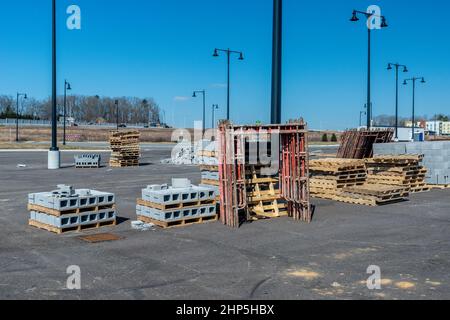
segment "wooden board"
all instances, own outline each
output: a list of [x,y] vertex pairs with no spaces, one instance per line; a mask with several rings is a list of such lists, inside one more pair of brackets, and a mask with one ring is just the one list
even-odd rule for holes
[[180,227],[183,227],[196,224],[201,224],[218,221],[218,215],[214,215],[216,216],[206,217],[194,218],[188,219],[184,219],[175,221],[167,222],[157,220],[142,216],[138,216],[137,219],[146,223],[150,223],[162,228],[165,229]]
[[144,199],[137,199],[137,204],[143,206],[156,209],[163,211],[181,209],[186,209],[200,207],[198,206],[216,205],[216,200],[210,200],[198,201],[186,203],[181,203],[168,205],[164,205],[151,202],[143,200]]
[[93,229],[97,229],[103,227],[108,227],[115,226],[117,222],[115,221],[117,220],[107,222],[90,224],[88,225],[83,225],[76,227],[63,228],[59,228],[38,222],[34,220],[30,219],[29,222],[29,226],[35,227],[44,230],[48,231],[53,233],[60,234],[71,232],[80,232],[89,230]]
[[28,204],[28,211],[34,211],[38,212],[43,213],[57,217],[60,217],[64,215],[75,214],[80,214],[93,212],[97,212],[103,210],[115,210],[117,206],[113,205],[101,206],[96,206],[84,208],[80,208],[60,211],[61,210],[52,209],[37,205],[32,204]]
[[108,233],[102,233],[100,234],[99,234],[83,236],[77,237],[80,239],[86,242],[93,243],[107,242],[121,240],[124,238],[120,236]]

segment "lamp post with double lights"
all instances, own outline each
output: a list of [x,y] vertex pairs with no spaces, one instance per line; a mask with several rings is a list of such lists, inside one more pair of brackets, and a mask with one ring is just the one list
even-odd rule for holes
[[219,52],[223,52],[226,53],[227,57],[227,120],[230,120],[230,71],[231,55],[234,54],[238,54],[239,56],[238,60],[242,61],[243,60],[244,60],[243,52],[230,50],[231,49],[217,49],[217,47],[214,51],[213,57],[219,57]]
[[396,92],[395,113],[395,141],[398,141],[398,133],[399,113],[398,103],[399,101],[399,68],[401,67],[403,68],[403,72],[406,73],[408,72],[408,69],[406,65],[404,65],[396,63],[390,63],[389,62],[387,70],[392,70],[394,65],[396,73]]
[[412,77],[414,78],[406,79],[405,79],[403,84],[406,85],[407,85],[410,80],[413,84],[413,88],[412,107],[412,141],[415,141],[415,95],[416,81],[419,80],[423,84],[427,83],[426,82],[424,78],[425,77]]
[[16,108],[16,142],[19,142],[19,107],[19,101],[21,96],[23,96],[24,99],[27,99],[27,94],[25,93],[17,93]]
[[372,26],[368,24],[371,23],[371,19],[375,17],[381,18],[380,28],[384,28],[388,27],[388,25],[385,17],[376,15],[372,13],[363,11],[353,10],[353,14],[350,20],[351,22],[355,22],[359,21],[358,15],[363,15],[367,18],[368,38],[368,63],[367,70],[368,68],[367,77],[367,128],[369,129],[371,128],[372,114],[371,89],[371,36]]
[[68,90],[72,90],[70,83],[67,82],[67,80],[65,80],[64,87],[64,92],[63,111],[63,122],[64,120],[63,129],[63,144],[65,147],[66,143],[66,126],[67,110],[66,106],[67,98],[67,92]]
[[205,122],[206,118],[206,90],[201,90],[197,91],[194,91],[193,94],[193,98],[195,98],[198,96],[196,95],[201,93],[203,96],[203,114],[202,127],[203,133],[205,132],[206,124]]

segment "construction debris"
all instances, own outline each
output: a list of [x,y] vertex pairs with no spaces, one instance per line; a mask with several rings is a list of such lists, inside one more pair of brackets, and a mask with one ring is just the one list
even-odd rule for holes
[[123,167],[132,167],[139,166],[140,151],[140,147],[139,143],[140,135],[139,131],[121,132],[123,131],[110,131],[110,144],[112,152],[110,160],[110,166],[118,168]]
[[213,189],[206,187],[195,186],[187,179],[173,179],[171,188],[167,185],[152,185],[142,190],[142,198],[138,199],[136,209],[138,220],[147,223],[156,225],[163,228],[167,228],[202,223],[217,220],[216,203],[216,193]]
[[426,179],[427,169],[421,165],[424,155],[386,155],[382,156],[376,156],[370,159],[366,159],[366,163],[368,168],[368,184],[378,184],[396,186],[401,186],[413,193],[430,191],[430,189],[425,180]]
[[375,206],[406,200],[409,195],[409,190],[403,187],[374,184],[367,184],[367,172],[364,160],[352,159],[333,159],[323,159],[310,161],[310,169],[311,173],[310,186],[311,196],[315,198],[319,198],[360,205]]
[[[228,121],[221,122],[219,126],[219,167],[220,189],[220,210],[222,223],[231,227],[237,227],[243,222],[251,220],[254,213],[264,215],[268,213],[274,215],[280,215],[279,210],[285,205],[279,206],[278,201],[279,197],[285,201],[288,214],[296,220],[311,222],[311,210],[309,201],[308,178],[307,128],[302,119],[285,125],[253,126],[234,126]],[[248,159],[250,142],[256,147],[257,153],[253,159]],[[261,165],[261,155],[270,157],[269,164]],[[271,153],[261,154],[260,149],[266,147]],[[271,166],[276,166],[274,173]]]
[[375,143],[388,143],[392,141],[394,134],[394,130],[392,129],[380,130],[382,129],[372,130],[368,130],[364,129],[358,130],[349,130],[344,133],[341,138],[341,144],[337,154],[337,158],[346,159],[362,159],[369,158],[373,156],[373,147]]
[[78,168],[100,168],[101,162],[101,155],[99,154],[85,154],[81,155],[75,155],[74,157],[75,163],[75,167]]
[[72,186],[58,185],[58,190],[49,192],[30,194],[28,197],[28,209],[30,213],[29,225],[52,232],[59,234],[71,231],[78,231],[116,225],[115,194],[86,189],[75,190]]

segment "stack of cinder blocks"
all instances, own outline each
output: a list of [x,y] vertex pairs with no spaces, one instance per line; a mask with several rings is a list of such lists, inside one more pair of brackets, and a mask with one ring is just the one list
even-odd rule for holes
[[182,226],[197,223],[202,223],[217,220],[216,201],[216,193],[213,189],[206,186],[195,186],[187,179],[173,179],[171,188],[167,185],[152,185],[142,190],[142,198],[137,200],[137,212],[138,220],[148,223],[154,224],[163,228],[167,228],[177,226]]
[[75,158],[75,167],[78,168],[99,168],[101,164],[101,155],[97,154],[85,154],[81,155],[77,155],[73,158]]
[[110,160],[110,167],[130,167],[139,166],[140,150],[139,140],[140,138],[140,133],[137,131],[125,132],[115,131],[110,132],[110,144],[112,152]]
[[28,199],[28,209],[30,213],[29,225],[52,232],[59,234],[71,231],[78,231],[116,225],[115,194],[86,189],[81,189],[75,190],[72,186],[58,185],[58,189],[54,191],[41,193],[29,194]]
[[426,182],[431,185],[450,186],[450,141],[429,141],[425,142],[403,143],[374,144],[374,155],[392,155],[415,154],[420,154],[424,155],[422,165],[427,169]]
[[211,188],[215,190],[217,195],[217,201],[220,197],[219,190],[220,181],[219,176],[219,166],[217,146],[217,142],[206,141],[202,141],[197,145],[198,149],[196,152],[198,161],[200,165],[201,175],[201,186],[207,187]]

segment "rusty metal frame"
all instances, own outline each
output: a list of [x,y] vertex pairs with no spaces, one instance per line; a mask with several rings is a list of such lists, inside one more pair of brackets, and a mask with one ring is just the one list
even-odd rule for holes
[[219,159],[220,194],[221,222],[235,228],[250,218],[250,213],[247,201],[245,171],[246,167],[245,158],[245,139],[254,134],[270,136],[274,134],[279,135],[279,176],[281,195],[288,203],[289,216],[297,220],[310,222],[312,218],[309,190],[308,147],[307,132],[307,125],[301,120],[296,120],[284,125],[238,126],[234,126],[228,121],[222,121],[219,125],[218,149]]

